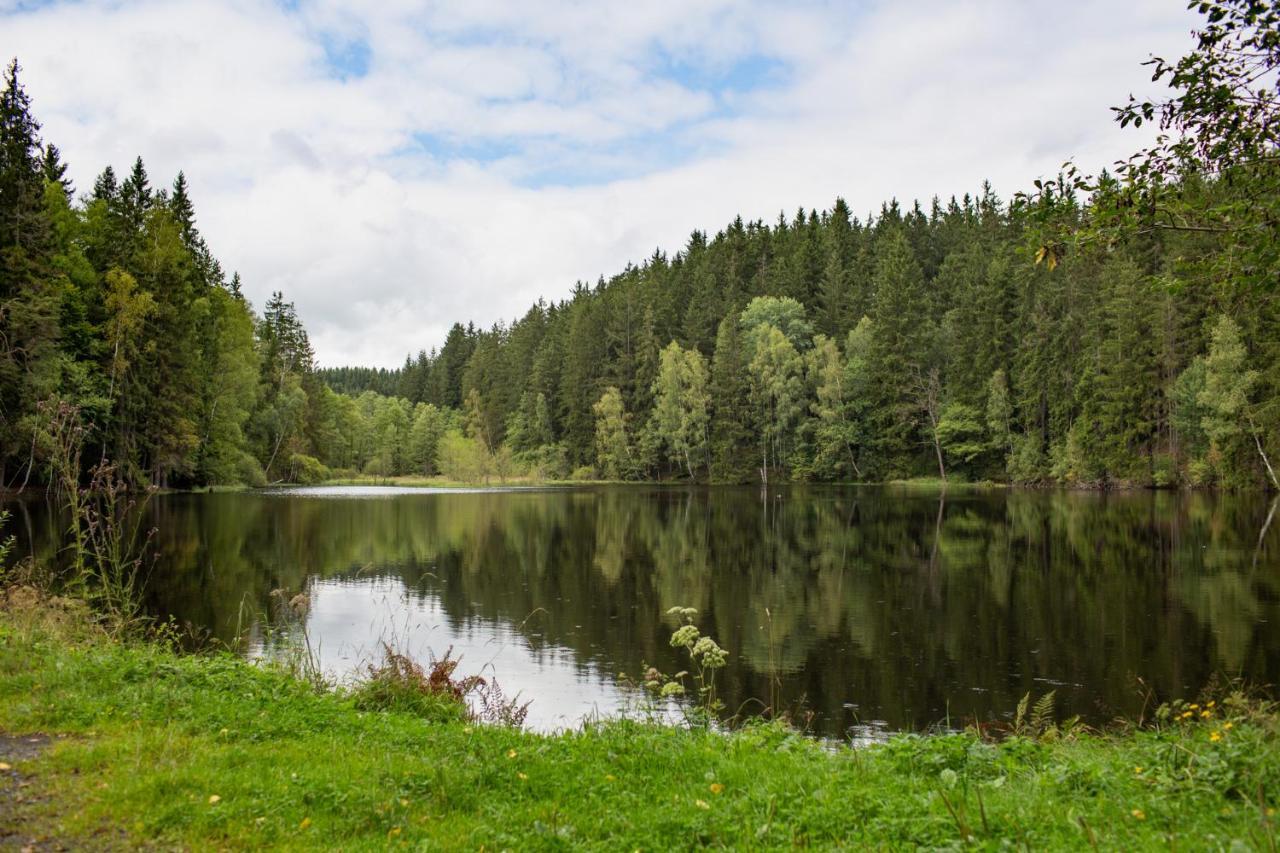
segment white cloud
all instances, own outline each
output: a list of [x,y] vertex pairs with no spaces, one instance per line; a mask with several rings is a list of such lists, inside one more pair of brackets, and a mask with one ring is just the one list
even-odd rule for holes
[[[1194,19],[1169,2],[1017,2],[813,4],[631,2],[450,4],[305,2],[292,12],[265,0],[145,2],[58,3],[29,10],[0,4],[0,53],[19,56],[46,136],[62,148],[82,189],[107,162],[122,170],[140,153],[158,183],[185,169],[208,242],[259,306],[277,288],[296,302],[323,363],[398,364],[407,352],[440,344],[451,321],[512,319],[540,296],[558,300],[576,280],[608,275],[662,247],[675,252],[694,228],[716,230],[737,215],[772,220],[780,209],[827,206],[839,194],[861,213],[884,201],[973,191],[987,177],[1006,196],[1073,156],[1088,166],[1104,165],[1130,151],[1140,140],[1114,126],[1107,107],[1150,85],[1141,61],[1151,52],[1180,53]],[[759,87],[744,62],[774,71]]]

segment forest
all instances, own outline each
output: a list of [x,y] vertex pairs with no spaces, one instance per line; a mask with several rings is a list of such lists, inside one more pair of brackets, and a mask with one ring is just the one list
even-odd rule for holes
[[1177,61],[1151,60],[1174,94],[1164,103],[1133,101],[1115,112],[1121,124],[1160,124],[1159,141],[1109,172],[1087,178],[1069,163],[1057,177],[1003,200],[985,183],[966,196],[905,204],[890,200],[860,217],[839,197],[825,211],[799,209],[772,222],[735,220],[714,233],[697,231],[675,252],[663,251],[488,328],[455,322],[443,344],[408,356],[399,370],[318,366],[295,306],[278,293],[256,310],[201,236],[185,176],[155,187],[140,157],[122,178],[108,165],[86,192],[71,186],[58,147],[42,138],[15,59],[6,69],[0,101],[0,487],[17,488],[50,480],[53,411],[73,411],[84,436],[84,459],[112,459],[131,481],[168,487],[320,481],[336,476],[440,475],[458,481],[533,479],[683,480],[700,482],[871,481],[917,478],[1109,487],[1150,486],[1280,487],[1272,466],[1280,451],[1280,337],[1278,205],[1275,14],[1260,23],[1250,3],[1213,4],[1194,51]]

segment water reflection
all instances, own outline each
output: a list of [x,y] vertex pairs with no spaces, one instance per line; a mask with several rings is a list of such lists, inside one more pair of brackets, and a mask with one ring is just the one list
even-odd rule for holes
[[[534,699],[530,719],[543,727],[615,710],[625,700],[613,677],[651,663],[671,672],[683,665],[666,642],[673,624],[662,614],[674,604],[698,607],[702,626],[732,652],[721,692],[729,707],[770,695],[771,672],[781,679],[783,700],[812,708],[823,733],[840,734],[857,722],[881,721],[894,729],[1007,713],[1025,692],[1057,688],[1062,709],[1096,721],[1141,708],[1136,675],[1167,697],[1193,692],[1215,673],[1271,682],[1280,666],[1277,602],[1280,598],[1280,524],[1259,539],[1270,505],[1258,496],[1033,492],[935,492],[887,488],[792,488],[763,497],[757,489],[688,490],[637,487],[548,491],[433,493],[376,490],[164,496],[151,505],[161,556],[149,590],[152,606],[232,643],[270,611],[272,589],[311,592],[307,632],[330,670],[348,674],[393,635],[421,655],[454,645],[469,672],[489,664],[507,689]],[[41,504],[25,503],[14,513],[22,546],[50,558],[59,531]]]

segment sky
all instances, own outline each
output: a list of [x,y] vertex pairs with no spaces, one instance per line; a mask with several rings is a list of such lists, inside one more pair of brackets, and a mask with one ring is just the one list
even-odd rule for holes
[[107,163],[124,173],[140,154],[155,184],[168,184],[180,169],[187,176],[202,233],[225,268],[241,273],[245,293],[257,307],[276,289],[297,305],[321,364],[396,367],[408,353],[439,346],[452,322],[510,322],[541,297],[553,302],[654,252],[678,253],[694,229],[716,233],[736,216],[771,221],[800,207],[823,210],[842,196],[863,219],[891,197],[907,202],[974,192],[988,179],[1005,199],[1070,158],[1093,170],[1134,152],[1144,139],[1114,124],[1109,107],[1154,90],[1144,59],[1185,53],[1196,18],[1180,0],[912,0],[908,2],[754,2],[750,0],[589,0],[410,2],[406,0],[198,0],[47,2],[0,0],[0,57],[18,56],[43,136],[60,147],[79,191],[86,191]]

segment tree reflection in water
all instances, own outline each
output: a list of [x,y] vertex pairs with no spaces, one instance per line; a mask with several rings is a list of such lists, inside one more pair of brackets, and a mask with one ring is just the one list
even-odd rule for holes
[[[466,653],[464,668],[490,664],[503,683],[533,699],[531,719],[548,725],[619,707],[616,673],[638,675],[646,662],[672,672],[681,662],[668,644],[671,605],[698,607],[701,626],[732,653],[719,681],[729,709],[770,696],[770,670],[777,669],[784,704],[802,703],[816,713],[816,729],[837,736],[858,720],[905,728],[1009,713],[1023,694],[1057,688],[1060,709],[1096,722],[1141,709],[1137,675],[1162,697],[1192,694],[1216,673],[1269,683],[1280,668],[1280,524],[1262,532],[1271,504],[1257,495],[950,490],[950,494],[896,487],[793,487],[780,490],[622,487],[566,490],[456,493],[330,491],[161,496],[150,504],[160,557],[149,588],[149,606],[231,643],[239,625],[265,635],[247,616],[271,612],[271,590],[311,591],[307,631],[330,669],[341,673],[376,655],[376,639],[396,634],[419,655],[453,644]],[[12,504],[20,547],[49,562],[57,557],[60,529],[43,503]]]

